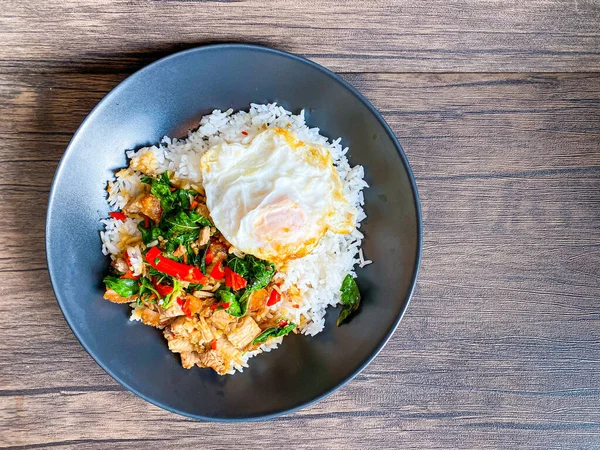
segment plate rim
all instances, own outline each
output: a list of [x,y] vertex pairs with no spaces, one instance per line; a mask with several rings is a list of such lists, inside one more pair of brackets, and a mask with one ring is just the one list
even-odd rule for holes
[[[413,296],[422,260],[423,236],[423,224],[421,203],[414,174],[402,147],[395,135],[379,111],[355,88],[340,76],[320,64],[295,54],[261,45],[238,43],[221,43],[199,46],[167,55],[139,69],[120,82],[103,97],[86,116],[75,132],[61,157],[52,181],[47,206],[45,229],[45,249],[48,272],[53,292],[63,316],[78,342],[99,366],[118,383],[132,393],[153,405],[173,413],[197,420],[226,423],[250,422],[267,420],[293,413],[319,402],[344,387],[368,366],[387,344],[399,325]],[[84,343],[81,336],[76,330],[67,308],[63,304],[59,290],[54,280],[54,269],[50,252],[52,220],[52,210],[58,182],[65,167],[67,157],[73,152],[80,135],[96,112],[119,91],[127,86],[138,75],[186,54],[233,49],[268,53],[308,65],[324,74],[342,86],[364,104],[380,123],[394,144],[407,173],[411,187],[417,222],[417,249],[416,260],[410,280],[410,288],[405,302],[393,325],[378,344],[374,352],[370,355],[352,372],[331,388],[313,398],[292,407],[283,408],[271,413],[236,417],[206,416],[187,412],[170,406],[145,395],[122,380],[106,365],[99,361]]]

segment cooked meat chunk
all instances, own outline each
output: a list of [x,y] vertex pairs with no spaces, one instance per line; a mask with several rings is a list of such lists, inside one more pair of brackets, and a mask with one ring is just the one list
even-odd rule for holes
[[168,346],[170,351],[174,353],[188,352],[194,350],[194,347],[191,342],[187,339],[177,336],[171,336],[167,338]]
[[222,356],[225,361],[235,361],[240,360],[241,354],[233,345],[228,339],[222,336],[216,342],[216,348],[215,350],[219,352]]
[[196,211],[204,217],[207,218],[211,217],[210,216],[208,208],[205,203],[199,203],[197,207],[196,206]]
[[197,317],[190,318],[183,316],[175,318],[170,326],[170,330],[178,337],[185,338],[194,345],[200,345],[212,341],[215,337],[214,332],[216,331],[213,327],[209,325],[203,317],[195,318]]
[[124,212],[128,215],[136,215],[140,213],[141,211],[141,200],[142,196],[139,196],[135,198],[129,201],[129,202],[123,209]]
[[172,302],[168,309],[163,309],[160,315],[160,320],[163,321],[167,319],[184,315],[184,312],[182,310],[180,305],[176,302]]
[[216,264],[216,262],[225,260],[228,255],[228,251],[227,246],[220,242],[211,242],[210,247],[209,246],[210,251],[214,256],[212,265]]
[[201,231],[197,243],[199,246],[203,246],[209,243],[211,232],[211,231],[209,226],[205,226]]
[[186,248],[181,243],[173,253],[173,256],[178,257],[178,258],[185,255],[186,253]]
[[258,310],[266,305],[267,298],[269,297],[269,292],[265,289],[261,289],[252,293],[249,299],[248,304],[248,311],[254,311]]
[[207,367],[211,368],[221,375],[227,374],[227,370],[221,357],[220,353],[216,350],[211,350],[198,356],[199,358],[198,367]]
[[160,323],[160,314],[145,307],[141,313],[141,319],[144,324],[151,326],[157,327]]
[[158,198],[151,194],[148,194],[141,198],[141,204],[140,211],[155,222],[159,223],[162,215],[162,209],[160,201]]
[[162,214],[162,207],[158,198],[151,194],[146,194],[133,200],[123,209],[126,214],[133,215],[142,213],[157,223],[160,222]]
[[124,297],[120,296],[117,292],[111,289],[106,289],[105,293],[104,294],[104,299],[108,300],[114,303],[128,303],[132,302],[135,298],[128,297]]
[[227,336],[228,340],[236,347],[240,349],[251,343],[254,338],[258,336],[261,332],[260,328],[254,320],[249,316],[245,316],[239,323],[237,327],[231,332]]
[[223,330],[232,322],[236,320],[235,317],[226,312],[226,311],[222,309],[214,312],[208,320],[213,325],[218,329]]
[[190,340],[195,344],[202,344],[207,343],[213,340],[215,336],[213,332],[214,328],[210,326],[207,322],[203,317],[199,317],[196,321],[195,327],[195,331],[190,334]]
[[199,298],[193,295],[187,294],[185,303],[184,307],[190,315],[200,313],[204,305],[203,301]]
[[117,271],[123,274],[127,273],[129,269],[127,262],[122,258],[116,258],[111,264],[112,267]]
[[183,351],[185,352],[181,352],[181,358],[182,366],[187,369],[191,368],[198,363],[200,359],[198,353],[194,351]]
[[185,316],[181,316],[176,318],[173,322],[170,327],[173,333],[179,336],[188,336],[194,329],[194,324],[193,320]]

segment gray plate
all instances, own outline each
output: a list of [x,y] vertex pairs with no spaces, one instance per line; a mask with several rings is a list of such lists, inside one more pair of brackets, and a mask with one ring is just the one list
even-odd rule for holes
[[[287,53],[257,46],[229,44],[196,48],[164,58],[135,73],[109,93],[86,118],[67,148],[55,176],[48,206],[46,237],[48,265],[54,291],[65,318],[84,348],[118,383],[157,406],[194,418],[213,420],[248,420],[269,418],[301,408],[335,391],[359,373],[383,347],[397,326],[413,292],[420,260],[422,241],[420,206],[415,183],[404,153],[385,121],[367,100],[340,77],[314,63]],[[369,186],[365,191],[364,253],[375,263],[357,271],[363,299],[359,313],[346,325],[335,327],[339,308],[328,310],[325,331],[313,338],[297,335],[286,338],[279,350],[257,356],[242,374],[222,377],[207,369],[183,370],[178,356],[170,353],[160,331],[128,320],[128,307],[104,301],[102,280],[109,261],[100,252],[99,220],[108,214],[104,186],[115,170],[126,165],[125,150],[158,142],[164,135],[181,136],[198,124],[199,117],[215,109],[248,109],[250,102],[263,103],[276,101],[294,114],[305,108],[308,125],[319,127],[328,138],[342,137],[342,145],[350,147],[350,163],[364,165]]]

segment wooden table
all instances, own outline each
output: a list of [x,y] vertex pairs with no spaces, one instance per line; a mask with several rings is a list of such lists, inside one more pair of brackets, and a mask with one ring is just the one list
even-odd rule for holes
[[[372,448],[600,448],[600,104],[600,4],[598,0],[380,1],[211,1],[3,0],[0,5],[0,295],[5,318],[0,332],[0,447],[5,448],[147,448]],[[49,284],[44,251],[44,224],[48,192],[55,168],[74,131],[95,104],[125,77],[148,63],[175,51],[213,42],[246,42],[263,44],[303,55],[343,75],[381,111],[404,147],[418,182],[424,213],[424,259],[416,292],[401,326],[377,359],[345,388],[316,405],[269,422],[233,425],[195,422],[150,405],[118,385],[84,352],[63,320]]]

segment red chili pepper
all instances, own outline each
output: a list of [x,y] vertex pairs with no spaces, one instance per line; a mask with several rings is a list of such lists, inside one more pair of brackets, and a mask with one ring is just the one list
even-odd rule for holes
[[240,275],[227,267],[226,266],[224,270],[225,280],[226,286],[230,287],[234,290],[238,290],[247,286],[247,281]]
[[126,250],[123,254],[123,258],[129,267],[131,266],[131,263],[130,258],[127,251]]
[[221,267],[222,262],[220,260],[213,268],[210,273],[210,276],[214,279],[218,281],[223,279],[225,273]]
[[120,221],[125,221],[127,218],[126,214],[122,212],[111,212],[110,211],[109,216]]
[[140,278],[140,275],[134,275],[132,271],[130,270],[128,270],[125,274],[120,277],[120,278],[125,279],[131,279],[136,280]]
[[216,310],[219,305],[217,304],[219,303],[215,303],[211,305],[211,309],[214,310]]
[[155,278],[152,278],[152,283],[155,289],[161,297],[164,297],[169,294],[173,291],[173,287],[171,286],[166,285],[158,283]]
[[176,302],[180,305],[178,306],[183,307],[183,306],[185,302],[185,301],[179,297],[176,300]]
[[199,203],[195,200],[194,200],[191,202],[190,209],[191,210],[195,209],[198,204]]
[[271,306],[277,303],[281,300],[281,294],[275,289],[273,289],[269,297],[266,305],[269,306]]
[[190,298],[188,297],[185,302],[181,309],[183,309],[182,310],[186,316],[191,318],[192,316],[192,314],[190,310]]
[[301,307],[298,305],[293,305],[293,307],[297,309]]
[[224,303],[218,306],[222,306],[222,308],[226,310],[227,309],[230,307],[230,302],[225,302],[227,303]]
[[217,343],[216,339],[213,339],[210,343],[210,345],[212,350],[216,350],[217,348]]
[[163,256],[161,251],[156,247],[152,247],[146,254],[145,258],[149,265],[159,271],[183,281],[199,284],[206,284],[207,280],[198,267],[181,263],[170,259]]
[[242,131],[241,133],[246,136],[249,134],[245,131]]
[[211,264],[214,258],[214,255],[209,247],[206,253],[206,257],[205,258],[206,264]]
[[144,218],[144,226],[147,230],[150,226],[149,218],[146,215]]
[[225,283],[227,287],[233,287],[232,280],[232,274],[233,272],[227,267],[225,267],[224,271]]
[[237,289],[241,289],[246,287],[247,283],[247,280],[240,275],[234,272],[235,275],[234,276],[236,280],[236,283]]
[[286,326],[288,323],[289,322],[285,320],[281,320],[278,324],[278,327],[282,328]]

